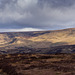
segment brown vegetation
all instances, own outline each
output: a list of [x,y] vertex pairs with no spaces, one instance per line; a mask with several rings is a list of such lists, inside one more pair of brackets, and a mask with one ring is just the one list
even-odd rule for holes
[[0,55],[0,73],[6,73],[4,74],[2,75],[75,75],[75,54],[53,54],[49,55],[45,54],[10,54],[6,55]]

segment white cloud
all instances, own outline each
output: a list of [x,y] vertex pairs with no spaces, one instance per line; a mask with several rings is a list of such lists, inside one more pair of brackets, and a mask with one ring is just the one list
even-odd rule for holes
[[35,6],[33,5],[37,4],[37,0],[18,0],[17,3],[18,6],[22,8],[23,8],[26,7],[24,8]]
[[23,32],[32,31],[42,31],[43,29],[31,28],[24,28],[20,29],[0,29],[0,32],[22,32],[25,31]]

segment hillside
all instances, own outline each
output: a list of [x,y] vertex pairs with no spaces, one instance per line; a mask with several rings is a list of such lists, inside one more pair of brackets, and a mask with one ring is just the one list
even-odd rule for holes
[[[57,50],[57,46],[59,50],[60,46],[64,48],[65,45],[67,47],[66,49],[68,51],[66,51],[62,51],[60,52],[65,52],[69,53],[73,52],[75,52],[75,51],[72,51],[72,48],[73,50],[75,46],[72,45],[75,45],[75,28],[71,28],[69,29],[57,30],[45,31],[41,31],[37,32],[39,31],[35,32],[8,32],[0,33],[0,53],[12,53],[10,52],[15,53],[17,52],[15,51],[19,52],[32,53],[30,52],[34,53],[38,52],[36,53],[44,53],[50,51],[54,51],[54,49]],[[70,51],[68,52],[69,51],[67,49],[68,48],[69,48],[70,45],[72,47]]]

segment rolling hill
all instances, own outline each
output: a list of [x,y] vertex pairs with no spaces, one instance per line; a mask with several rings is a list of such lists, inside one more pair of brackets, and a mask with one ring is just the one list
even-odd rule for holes
[[71,53],[75,52],[74,47],[75,49],[75,28],[70,28],[68,29],[56,30],[46,31],[42,31],[26,32],[6,32],[0,33],[0,52],[1,54],[6,53]]

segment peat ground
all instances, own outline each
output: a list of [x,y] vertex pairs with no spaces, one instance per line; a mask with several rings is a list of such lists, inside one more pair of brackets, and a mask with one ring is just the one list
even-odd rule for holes
[[75,54],[9,54],[5,55],[0,55],[0,74],[3,75],[75,75]]

